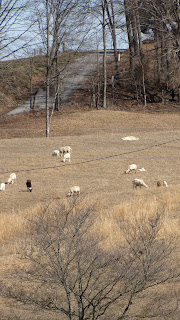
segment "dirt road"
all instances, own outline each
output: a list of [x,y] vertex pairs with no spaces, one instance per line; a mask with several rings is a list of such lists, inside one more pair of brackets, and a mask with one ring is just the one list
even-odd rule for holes
[[[73,63],[69,63],[60,73],[60,77],[62,85],[61,88],[61,102],[63,103],[67,102],[71,99],[73,99],[73,96],[76,90],[80,88],[81,86],[88,78],[97,68],[97,62],[102,63],[103,59],[103,55],[101,52],[98,56],[96,51],[92,53],[89,53],[83,56],[76,59]],[[35,110],[37,111],[45,108],[46,100],[46,95],[44,90],[40,89],[36,95],[35,106]],[[30,104],[28,99],[27,101],[8,113],[8,115],[12,115],[24,112],[30,112]],[[54,101],[54,97],[50,96],[49,105],[51,108]],[[106,59],[113,59],[113,54],[108,54]]]

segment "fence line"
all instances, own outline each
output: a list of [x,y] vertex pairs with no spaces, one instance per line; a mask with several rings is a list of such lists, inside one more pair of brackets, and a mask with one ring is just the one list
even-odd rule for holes
[[[72,163],[65,164],[67,163],[65,163],[60,165],[54,166],[41,167],[29,169],[22,169],[15,171],[16,173],[21,172],[39,171],[40,170],[54,169],[62,167],[73,166],[80,165],[92,162],[98,161],[105,160],[121,156],[138,152],[151,149],[157,147],[168,144],[172,142],[179,141],[180,139],[180,138],[176,138],[171,140],[159,143],[154,144],[149,146],[122,153],[111,155],[108,156],[95,158],[83,161]],[[12,171],[8,171],[4,172],[0,172],[0,174],[12,173],[10,172]]]
[[[138,130],[142,130],[157,129],[157,127],[134,127],[115,128],[114,127],[110,128],[106,128],[98,127],[93,128],[89,127],[91,128],[55,128],[51,128],[50,131],[80,131],[97,130],[105,130],[109,131],[110,130],[117,131],[134,130],[134,131]],[[34,128],[30,129],[24,128],[0,128],[0,131],[43,131],[46,129],[44,128]],[[167,127],[159,127],[158,125],[158,130],[167,129],[179,129],[180,127],[169,126]]]

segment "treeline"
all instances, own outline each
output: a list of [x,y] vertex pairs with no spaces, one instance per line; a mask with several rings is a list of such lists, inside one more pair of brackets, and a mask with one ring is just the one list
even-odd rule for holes
[[[46,79],[47,105],[48,107],[49,89],[52,82],[55,84],[54,103],[54,109],[59,110],[61,79],[61,71],[58,66],[58,55],[59,51],[71,49],[76,52],[83,48],[94,48],[98,49],[103,47],[104,57],[103,61],[102,102],[102,107],[106,108],[107,76],[107,68],[106,57],[107,43],[112,42],[114,51],[115,74],[114,77],[115,81],[114,86],[119,85],[120,73],[118,59],[118,51],[117,43],[119,44],[126,31],[129,48],[129,68],[132,81],[141,91],[144,103],[146,106],[147,96],[147,80],[149,71],[143,46],[143,34],[154,41],[155,49],[155,55],[154,66],[156,77],[155,82],[164,89],[176,90],[179,86],[180,34],[180,4],[179,0],[122,0],[118,1],[114,0],[92,0],[88,1],[74,0],[48,0],[44,1],[10,0],[0,3],[1,10],[0,17],[0,58],[3,59],[14,56],[15,58],[19,51],[23,55],[30,57],[35,50],[39,50],[47,56],[46,69]],[[49,127],[49,111],[47,106],[47,127]]]

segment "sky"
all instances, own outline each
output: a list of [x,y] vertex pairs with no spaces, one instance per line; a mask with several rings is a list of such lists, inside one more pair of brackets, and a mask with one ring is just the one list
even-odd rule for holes
[[[31,1],[30,1],[23,14],[24,15],[19,15],[19,10],[16,11],[16,6],[9,16],[9,26],[6,25],[6,19],[3,24],[3,22],[0,22],[0,35],[3,35],[0,39],[0,60],[15,59],[24,57],[28,57],[38,53],[40,49],[42,50],[44,48],[43,41],[42,37],[38,35],[38,25],[36,24],[30,29],[28,29],[33,21],[34,17],[33,12],[33,8],[31,8]],[[95,19],[87,22],[89,29],[88,33],[82,26],[80,32],[79,30],[73,35],[73,39],[67,41],[66,46],[67,49],[75,49],[79,46],[79,42],[77,42],[77,38],[79,40],[83,37],[85,41],[83,46],[79,49],[86,50],[84,49],[90,50],[103,49],[102,32],[102,28],[99,24],[99,20]],[[128,48],[128,43],[127,39],[126,32],[117,30],[117,48],[125,49]],[[6,11],[5,6],[8,2],[12,4],[23,4],[25,0],[8,0],[2,1],[1,16],[1,21],[2,21],[8,9]],[[108,33],[107,40],[107,48],[112,50],[112,41],[110,36]],[[15,41],[14,40],[15,38],[19,38]],[[2,16],[2,12],[4,13]],[[4,41],[2,42],[2,38]]]

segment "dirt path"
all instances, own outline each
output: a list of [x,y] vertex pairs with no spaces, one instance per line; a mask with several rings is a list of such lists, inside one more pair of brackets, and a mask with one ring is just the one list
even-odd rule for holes
[[[61,103],[69,102],[72,98],[77,89],[79,89],[84,82],[87,81],[87,77],[91,75],[97,68],[97,58],[101,64],[103,60],[103,54],[99,54],[99,59],[98,57],[96,52],[92,53],[88,53],[82,57],[76,59],[73,63],[70,63],[60,72],[62,85],[61,90]],[[44,90],[40,89],[36,96],[35,106],[35,110],[38,111],[45,108],[46,99],[46,95]],[[16,114],[30,111],[30,104],[28,99],[26,102],[9,112],[8,111],[8,115],[12,115]],[[50,96],[49,105],[51,108],[54,101],[54,97]],[[107,57],[107,59],[112,59],[114,55],[110,54]]]

